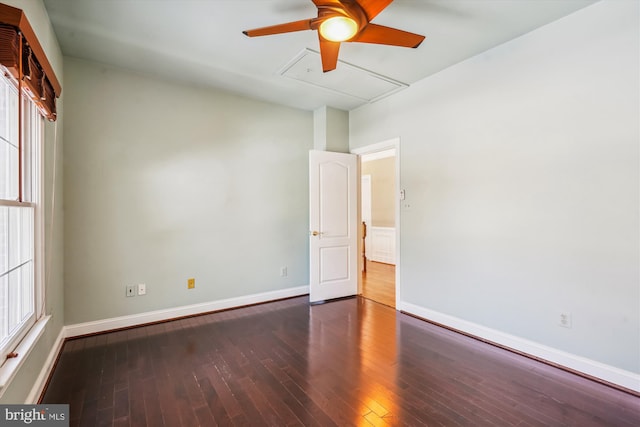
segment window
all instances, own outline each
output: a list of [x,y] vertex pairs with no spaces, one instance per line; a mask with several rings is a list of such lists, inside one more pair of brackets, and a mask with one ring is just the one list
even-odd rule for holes
[[40,43],[23,10],[0,3],[0,396],[17,373],[43,332],[50,317],[44,315],[45,287],[44,268],[44,216],[42,212],[42,150],[44,135],[44,118],[54,122],[57,118],[56,101],[62,90],[43,47]]
[[38,290],[41,277],[38,265],[42,265],[37,248],[39,247],[41,224],[40,202],[41,166],[40,156],[43,130],[43,119],[38,109],[26,92],[18,96],[18,84],[4,68],[0,67],[3,75],[0,79],[0,353],[2,357],[0,364],[4,362],[4,355],[10,353],[29,330],[36,320]]

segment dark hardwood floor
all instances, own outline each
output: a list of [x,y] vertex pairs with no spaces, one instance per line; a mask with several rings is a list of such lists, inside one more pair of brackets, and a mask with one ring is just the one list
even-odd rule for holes
[[306,296],[288,300],[66,341],[42,403],[70,403],[71,426],[261,426],[367,426],[425,426],[640,426],[640,398],[631,395],[396,312],[389,307],[359,297],[310,307]]

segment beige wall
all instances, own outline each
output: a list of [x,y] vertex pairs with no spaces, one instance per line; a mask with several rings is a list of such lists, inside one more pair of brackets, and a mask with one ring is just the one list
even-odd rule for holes
[[372,226],[387,227],[395,227],[395,157],[387,157],[389,158],[378,159],[362,163],[362,175],[371,175],[372,201],[371,199],[372,211]]

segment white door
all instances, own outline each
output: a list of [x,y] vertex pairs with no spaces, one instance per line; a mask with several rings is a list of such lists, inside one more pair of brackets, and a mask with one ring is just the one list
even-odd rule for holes
[[310,303],[354,295],[357,291],[358,270],[357,245],[357,155],[311,150],[309,155],[310,189]]

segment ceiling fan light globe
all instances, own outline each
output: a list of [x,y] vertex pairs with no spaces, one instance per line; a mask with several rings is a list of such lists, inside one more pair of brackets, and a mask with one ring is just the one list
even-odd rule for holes
[[358,31],[358,24],[354,19],[344,16],[335,16],[323,21],[319,28],[320,33],[324,39],[334,42],[342,42],[351,39]]

